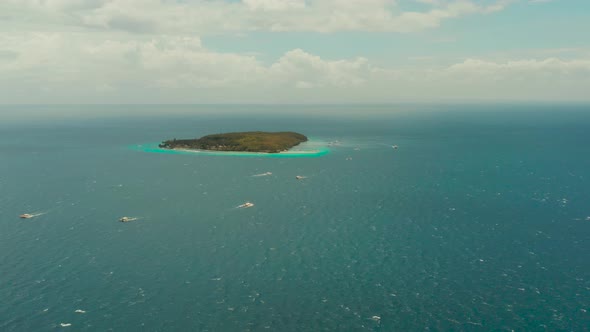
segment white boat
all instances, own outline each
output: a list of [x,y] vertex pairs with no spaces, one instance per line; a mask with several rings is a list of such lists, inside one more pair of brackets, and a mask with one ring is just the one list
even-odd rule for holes
[[307,177],[298,175],[295,177],[297,180],[305,179]]
[[398,145],[393,145],[392,148],[394,149],[398,149]]
[[31,214],[27,213],[19,215],[19,218],[24,219],[29,219],[37,217],[42,215],[46,213],[47,212],[38,212],[40,213],[35,213]]
[[238,208],[249,208],[254,206],[254,204],[250,202],[246,202],[238,206]]
[[120,222],[129,222],[137,220],[139,218],[134,217],[130,217],[124,216],[119,219]]

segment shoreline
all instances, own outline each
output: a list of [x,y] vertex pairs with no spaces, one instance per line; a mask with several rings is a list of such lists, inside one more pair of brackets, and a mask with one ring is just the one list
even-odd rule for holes
[[[330,151],[326,144],[321,144],[322,142],[315,141],[311,142],[309,141],[297,146],[292,150],[282,151],[277,153],[259,152],[233,151],[200,150],[196,149],[174,149],[160,148],[158,143],[137,144],[129,147],[133,150],[152,153],[169,154],[199,155],[204,156],[225,156],[248,157],[281,158],[295,158],[299,157],[303,158],[307,157],[308,158],[319,157],[328,154]],[[302,149],[301,145],[311,143],[310,149]]]
[[237,153],[242,154],[263,155],[267,155],[272,156],[270,155],[301,154],[317,154],[323,152],[320,150],[314,150],[300,151],[292,150],[282,151],[277,153],[265,152],[261,152],[239,151],[229,151],[209,150],[197,149],[193,149],[171,148],[173,149],[159,148],[162,150],[174,151],[194,153],[222,153],[235,154]]

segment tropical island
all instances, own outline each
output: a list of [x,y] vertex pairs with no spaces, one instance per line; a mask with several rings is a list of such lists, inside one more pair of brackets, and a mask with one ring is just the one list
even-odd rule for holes
[[269,132],[255,131],[253,132],[236,132],[207,135],[197,139],[174,139],[165,141],[159,144],[159,148],[179,150],[209,150],[216,151],[249,152],[277,153],[286,151],[295,146],[308,140],[307,136],[294,132]]

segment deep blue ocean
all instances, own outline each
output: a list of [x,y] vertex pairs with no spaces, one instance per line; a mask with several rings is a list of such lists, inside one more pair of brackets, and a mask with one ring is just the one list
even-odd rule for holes
[[[409,105],[286,106],[274,105],[192,106],[140,105],[64,106],[0,106],[0,331],[558,331],[588,331],[590,320],[590,106],[549,104]],[[296,131],[328,144],[329,154],[313,157],[280,158],[153,153],[136,147],[168,139],[197,137],[212,133],[249,130]],[[45,213],[31,219],[19,219],[21,213]],[[139,217],[135,222],[120,223],[121,216]],[[250,209],[235,208],[246,201],[256,204]]]

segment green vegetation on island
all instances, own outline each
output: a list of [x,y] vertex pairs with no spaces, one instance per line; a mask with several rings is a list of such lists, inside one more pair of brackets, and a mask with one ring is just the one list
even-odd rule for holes
[[299,144],[308,140],[306,136],[295,132],[268,132],[256,131],[254,132],[237,132],[208,135],[197,139],[175,139],[162,142],[159,146],[160,148],[173,149],[203,150],[224,151],[254,152],[275,153],[287,150]]

